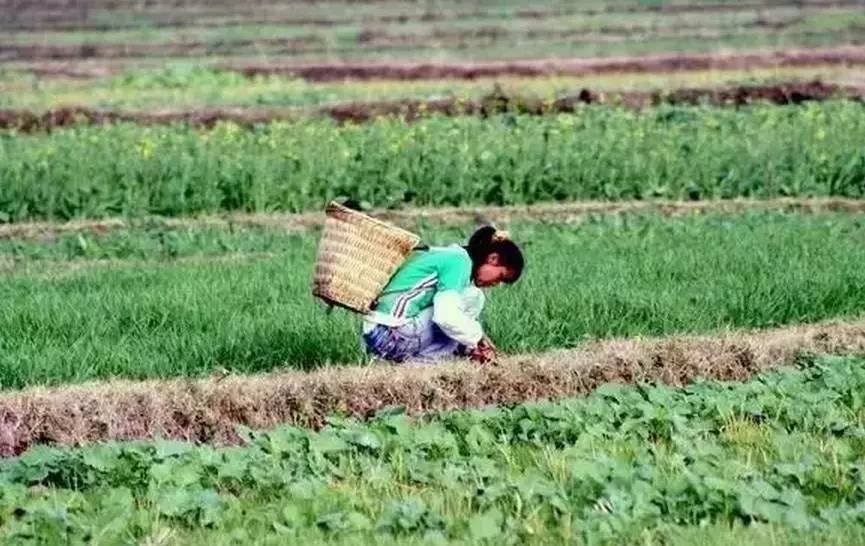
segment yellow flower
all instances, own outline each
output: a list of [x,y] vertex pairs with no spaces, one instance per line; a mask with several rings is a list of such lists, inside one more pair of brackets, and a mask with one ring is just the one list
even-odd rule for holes
[[153,144],[150,140],[145,138],[138,142],[138,147],[139,151],[144,159],[149,159],[153,154],[154,149]]

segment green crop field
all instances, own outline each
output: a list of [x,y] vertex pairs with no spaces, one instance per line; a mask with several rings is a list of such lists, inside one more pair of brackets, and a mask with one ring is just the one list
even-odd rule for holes
[[347,196],[380,207],[415,205],[516,204],[568,199],[716,198],[830,195],[860,198],[865,192],[865,110],[858,102],[832,101],[796,107],[756,106],[737,110],[703,107],[663,107],[642,113],[616,108],[588,108],[573,114],[538,116],[504,114],[487,118],[434,116],[409,125],[398,119],[384,119],[369,124],[338,126],[324,119],[274,123],[246,131],[230,122],[207,132],[178,126],[141,127],[133,124],[64,130],[27,136],[6,132],[0,140],[0,221],[143,215],[184,215],[225,211],[317,210],[332,197]]
[[[865,371],[865,5],[859,0],[478,0],[255,0],[249,4],[224,0],[0,0],[0,545],[204,545],[257,544],[771,546],[802,545],[865,546]],[[493,362],[388,363],[372,358],[361,345],[361,316],[314,299],[311,287],[327,202],[342,200],[417,233],[428,246],[463,244],[477,226],[493,222],[521,246],[527,265],[517,284],[489,289],[480,324],[499,350]]]
[[544,544],[563,543],[717,544],[732,543],[861,544],[865,493],[861,455],[865,440],[865,361],[852,359],[822,359],[795,370],[772,373],[747,384],[700,383],[681,390],[652,385],[604,387],[585,399],[478,411],[461,411],[415,421],[393,407],[366,424],[335,418],[319,433],[290,427],[249,435],[248,447],[216,449],[163,441],[149,444],[109,444],[77,450],[37,448],[20,459],[0,465],[0,511],[3,539],[16,544],[60,543],[273,544],[296,543],[456,544],[471,543]]
[[[115,377],[139,378],[202,375],[220,367],[239,372],[259,372],[283,367],[307,369],[329,363],[362,363],[357,318],[339,310],[328,316],[308,293],[318,233],[287,234],[265,229],[192,228],[173,230],[140,228],[101,236],[69,234],[49,243],[0,241],[0,259],[9,264],[0,285],[0,381],[5,388]],[[655,215],[600,217],[577,226],[521,222],[510,229],[526,246],[528,270],[518,285],[492,291],[484,322],[504,351],[521,352],[573,346],[590,338],[711,332],[721,328],[756,328],[856,315],[865,311],[865,221],[845,214],[800,215],[758,212],[741,215],[700,215],[673,220]],[[419,226],[425,241],[439,245],[464,240],[472,226],[446,228]]]

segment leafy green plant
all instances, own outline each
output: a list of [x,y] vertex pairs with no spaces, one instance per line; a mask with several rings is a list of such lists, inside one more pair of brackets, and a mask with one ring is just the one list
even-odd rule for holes
[[685,530],[713,526],[748,525],[757,531],[768,525],[781,534],[787,528],[810,538],[865,523],[865,475],[860,458],[865,410],[865,366],[860,358],[826,358],[803,362],[803,369],[776,371],[745,383],[700,382],[681,389],[649,384],[604,387],[586,398],[409,418],[397,411],[385,412],[365,423],[335,417],[321,432],[290,428],[249,434],[248,446],[217,448],[171,442],[112,444],[74,449],[40,448],[0,464],[0,537],[25,543],[55,540],[82,543],[100,535],[101,540],[140,539],[169,523],[179,542],[203,543],[209,540],[234,540],[242,527],[246,541],[272,534],[300,541],[498,542],[510,544],[573,540],[596,543],[632,542],[636,537],[667,542]]
[[865,194],[865,161],[859,142],[865,139],[865,109],[849,101],[785,107],[757,106],[737,110],[660,107],[643,114],[616,108],[587,108],[575,114],[535,117],[509,114],[489,117],[432,117],[410,124],[388,119],[362,125],[337,126],[326,120],[274,123],[247,130],[227,122],[205,132],[182,127],[142,127],[126,124],[103,128],[83,127],[30,136],[6,134],[0,140],[0,213],[5,221],[50,218],[196,214],[223,211],[319,210],[329,199],[346,195],[382,208],[418,205],[517,204],[568,199],[712,198],[832,195],[858,197]]

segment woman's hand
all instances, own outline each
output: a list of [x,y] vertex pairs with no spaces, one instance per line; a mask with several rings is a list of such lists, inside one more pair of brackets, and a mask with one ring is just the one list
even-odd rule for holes
[[489,338],[485,336],[471,352],[468,357],[474,362],[481,364],[486,364],[496,359],[497,350]]

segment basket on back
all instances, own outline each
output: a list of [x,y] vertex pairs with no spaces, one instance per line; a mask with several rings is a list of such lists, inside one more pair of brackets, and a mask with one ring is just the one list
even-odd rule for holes
[[345,307],[361,313],[367,313],[389,280],[419,241],[419,237],[412,233],[335,203],[330,203],[327,208],[323,233],[319,245],[313,280],[313,294],[330,304]]

